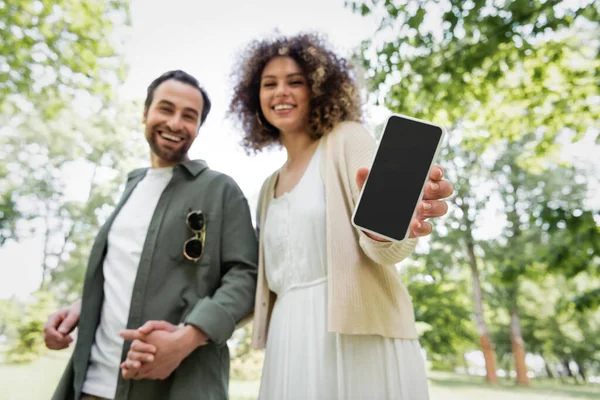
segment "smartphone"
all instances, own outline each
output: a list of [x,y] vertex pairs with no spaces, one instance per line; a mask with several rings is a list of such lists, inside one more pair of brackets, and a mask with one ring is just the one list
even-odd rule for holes
[[362,230],[393,241],[401,241],[409,235],[411,221],[416,214],[418,201],[422,198],[425,184],[428,179],[431,168],[437,157],[446,133],[444,127],[408,116],[393,114],[387,120],[367,179],[364,185],[352,217],[353,225]]

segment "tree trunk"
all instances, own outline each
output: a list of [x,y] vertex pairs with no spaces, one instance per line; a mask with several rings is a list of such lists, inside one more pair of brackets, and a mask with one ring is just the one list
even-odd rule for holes
[[42,278],[40,286],[40,290],[45,290],[48,278],[49,267],[50,247],[50,234],[51,236],[50,227],[50,206],[46,202],[45,207],[46,214],[44,219],[45,223],[44,244],[42,266]]
[[[515,365],[518,385],[529,385],[530,381],[527,372],[527,366],[525,361],[526,353],[521,330],[518,306],[519,286],[519,276],[525,271],[524,266],[530,260],[518,260],[519,268],[517,269],[518,275],[514,278],[512,290],[509,291],[509,297],[512,302],[512,307],[510,308],[511,322],[511,340],[513,356],[515,361]],[[514,164],[509,165],[513,173],[509,177],[510,186],[512,186],[514,195],[514,201],[508,201],[507,215],[507,219],[512,225],[513,236],[508,240],[509,244],[519,244],[522,236],[521,225],[521,220],[516,203],[519,199],[520,187],[520,176],[521,168]],[[519,246],[515,246],[512,248],[519,248]],[[515,268],[514,264],[511,268]]]
[[574,374],[573,373],[570,367],[570,360],[566,359],[563,359],[562,362],[563,366],[566,371],[568,377],[573,378],[574,382],[577,384],[579,383],[576,375]]
[[587,382],[585,370],[583,364],[583,362],[576,361],[577,367],[578,365],[579,375],[580,375],[582,379],[584,384]]
[[481,348],[484,356],[486,368],[486,380],[490,383],[497,384],[498,380],[496,370],[496,364],[494,347],[489,337],[487,325],[484,318],[483,305],[483,298],[481,288],[478,266],[474,250],[474,244],[470,239],[467,243],[467,251],[472,274],[473,295],[475,312],[475,317],[480,340]]
[[[74,232],[75,232],[77,223],[77,215],[74,219],[71,215],[71,225],[69,229],[65,234],[62,245],[60,251],[56,255],[59,264],[65,257],[66,247],[70,242]],[[92,195],[93,191],[95,187],[95,178],[97,174],[98,164],[94,164],[94,168],[90,180],[90,187],[85,201],[89,201]]]
[[512,378],[510,373],[512,369],[512,364],[510,359],[508,356],[504,356],[504,369],[506,372],[505,379],[507,382],[511,381]]
[[517,306],[515,305],[511,310],[511,338],[513,355],[515,360],[515,364],[517,376],[517,385],[530,385],[529,377],[527,375],[527,367],[525,361],[525,350],[524,343],[521,332],[520,323]]
[[561,372],[558,373],[558,374],[560,381],[561,384],[565,384],[566,383],[564,378],[564,374]]
[[544,362],[545,370],[547,374],[548,378],[552,379],[556,378],[555,377],[546,358],[542,356],[542,358]]

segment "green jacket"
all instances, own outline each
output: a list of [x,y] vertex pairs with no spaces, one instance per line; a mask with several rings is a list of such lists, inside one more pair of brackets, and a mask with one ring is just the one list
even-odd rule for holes
[[[229,353],[226,342],[235,330],[235,325],[252,311],[254,304],[258,251],[257,241],[247,201],[238,186],[230,177],[209,169],[204,161],[187,161],[175,166],[173,176],[159,199],[148,230],[134,286],[127,327],[134,330],[149,320],[165,320],[174,324],[185,323],[200,327],[210,338],[209,344],[198,348],[188,356],[169,378],[163,381],[154,380],[124,381],[120,373],[115,400],[228,399]],[[112,222],[138,182],[144,177],[147,169],[138,169],[129,174],[124,193],[114,212],[99,231],[91,251],[83,288],[82,303],[77,342],[71,359],[53,397],[56,400],[79,400],[103,304],[103,262],[107,249],[107,236]],[[204,252],[198,262],[188,261],[183,254],[183,243],[194,234],[186,227],[185,217],[192,210],[202,210],[206,219],[206,235]],[[122,353],[122,360],[126,358],[130,343],[126,341]]]

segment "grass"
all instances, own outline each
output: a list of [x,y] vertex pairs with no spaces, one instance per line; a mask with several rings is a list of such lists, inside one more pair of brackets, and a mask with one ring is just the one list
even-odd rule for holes
[[473,399],[496,400],[565,400],[600,399],[600,385],[587,385],[561,384],[560,382],[540,379],[532,380],[531,387],[522,387],[514,384],[514,379],[509,380],[503,379],[495,386],[487,384],[482,377],[467,376],[433,371],[429,373],[431,400],[469,400]]
[[[468,376],[437,372],[429,372],[431,400],[567,400],[600,399],[600,385],[584,385],[562,384],[552,381],[533,380],[531,387],[518,387],[511,381],[504,380],[497,386],[491,386],[485,383],[482,377]],[[34,363],[21,365],[12,365],[0,363],[0,400],[45,400],[49,399],[61,375],[70,354],[68,350],[59,352],[51,352]],[[231,400],[246,400],[255,399],[259,386],[258,382],[250,381],[232,381],[230,387]]]
[[29,364],[12,364],[0,363],[0,400],[48,400],[51,396],[61,376],[68,359],[70,352],[63,351],[49,353],[45,356],[34,362]]
[[[54,352],[48,352],[45,356],[34,362],[29,364],[8,364],[0,361],[0,400],[48,400],[51,396],[61,376],[70,355],[69,350]],[[232,381],[230,387],[230,396],[231,400],[248,400],[255,399],[258,392],[259,382]]]

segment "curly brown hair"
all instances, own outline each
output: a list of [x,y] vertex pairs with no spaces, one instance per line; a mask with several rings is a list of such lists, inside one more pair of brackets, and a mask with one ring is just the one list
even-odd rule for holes
[[234,94],[229,107],[229,113],[240,126],[243,132],[242,146],[249,152],[256,153],[269,146],[280,144],[280,132],[265,119],[260,107],[259,93],[262,72],[270,60],[278,56],[288,56],[297,62],[306,76],[311,93],[308,129],[312,138],[316,140],[331,131],[335,125],[343,121],[361,121],[360,95],[354,76],[354,70],[348,61],[333,52],[324,38],[315,32],[287,37],[279,36],[271,39],[251,41],[241,56],[232,75],[234,82]]

